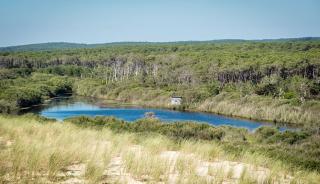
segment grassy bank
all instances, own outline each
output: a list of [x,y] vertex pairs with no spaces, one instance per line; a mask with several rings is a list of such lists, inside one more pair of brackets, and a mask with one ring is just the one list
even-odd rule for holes
[[[288,140],[289,133],[281,133],[267,129],[260,130],[253,136],[240,129],[209,127],[201,124],[198,128],[193,124],[185,124],[171,125],[166,125],[146,120],[130,124],[109,118],[79,118],[71,119],[62,124],[40,118],[27,116],[21,117],[6,117],[0,116],[0,150],[0,176],[1,182],[36,183],[44,183],[69,182],[74,181],[90,183],[123,183],[137,181],[144,183],[155,183],[159,182],[172,183],[219,183],[223,182],[256,183],[272,183],[276,182],[285,183],[317,183],[320,178],[319,171],[300,167],[294,167],[278,158],[270,157],[266,154],[251,151],[254,149],[241,149],[242,144],[236,141],[244,142],[243,135],[247,141],[246,145],[251,145],[259,138],[261,146],[254,145],[257,150],[262,148],[266,142],[287,145],[286,148],[300,147],[305,140],[313,144],[310,140],[312,136],[302,136],[294,142]],[[195,135],[209,135],[218,130],[225,133],[222,137],[199,137]],[[306,156],[312,151],[305,148],[305,157],[312,159]],[[193,135],[192,131],[199,131]],[[319,147],[312,150],[319,151]],[[238,145],[232,146],[231,142]],[[242,139],[238,140],[242,133]]]
[[211,112],[232,116],[242,117],[251,119],[271,121],[272,122],[282,124],[296,125],[304,127],[320,127],[319,121],[320,117],[319,111],[320,107],[320,103],[316,101],[309,101],[299,105],[292,104],[291,100],[283,99],[277,99],[270,97],[263,97],[255,95],[242,97],[236,96],[236,94],[230,94],[225,93],[209,98],[204,101],[195,108],[200,111]]

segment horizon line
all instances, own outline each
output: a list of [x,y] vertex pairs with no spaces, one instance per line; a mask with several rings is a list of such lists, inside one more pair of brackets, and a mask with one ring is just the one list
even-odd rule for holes
[[203,40],[199,39],[200,40],[186,40],[166,41],[120,41],[104,42],[90,43],[86,42],[58,41],[39,42],[31,43],[24,43],[16,45],[14,45],[0,46],[1,49],[6,48],[24,46],[36,45],[45,44],[64,43],[70,44],[87,45],[99,45],[108,44],[127,43],[170,43],[189,42],[201,42],[220,41],[263,41],[282,40],[286,40],[286,39],[290,40],[301,39],[320,39],[320,36],[305,36],[303,37],[288,37],[268,38],[251,39],[233,38],[213,39],[206,40],[208,39]]

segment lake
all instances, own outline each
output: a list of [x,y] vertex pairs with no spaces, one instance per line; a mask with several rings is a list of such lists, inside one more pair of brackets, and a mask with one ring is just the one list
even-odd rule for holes
[[[210,113],[194,112],[179,111],[164,109],[152,108],[148,108],[133,106],[132,105],[97,99],[71,96],[72,97],[62,97],[54,98],[48,101],[42,105],[31,109],[32,112],[39,114],[45,117],[52,118],[59,120],[62,120],[66,118],[78,116],[113,116],[119,119],[131,122],[139,119],[144,118],[146,112],[153,112],[157,118],[165,122],[186,121],[205,122],[216,126],[227,125],[235,127],[239,127],[246,128],[250,130],[253,130],[261,126],[275,126],[274,124],[265,122],[247,120],[245,119],[240,119],[218,115]],[[287,127],[280,127],[280,130],[285,130]]]

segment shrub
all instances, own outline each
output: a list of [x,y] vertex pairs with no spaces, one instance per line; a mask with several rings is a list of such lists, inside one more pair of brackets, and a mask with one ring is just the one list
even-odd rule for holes
[[274,142],[278,142],[280,141],[289,144],[293,144],[298,142],[299,141],[306,139],[308,136],[308,134],[304,132],[296,131],[298,132],[292,131],[283,131],[285,132],[278,133],[274,135],[274,136],[270,138],[270,141]]
[[261,95],[263,95],[268,96],[266,95],[275,96],[278,94],[278,90],[276,85],[274,84],[265,84],[267,85],[262,85],[258,86],[256,90],[256,94]]
[[79,116],[77,117],[73,117],[65,119],[65,121],[70,122],[81,127],[88,127],[99,128],[108,127],[114,130],[118,130],[121,129],[125,130],[126,129],[122,126],[124,123],[124,122],[113,117],[105,116],[88,117],[86,116]]
[[317,81],[313,82],[310,87],[310,91],[311,95],[314,95],[315,96],[320,94],[320,81],[315,82]]
[[286,92],[283,94],[283,98],[288,99],[292,99],[297,98],[297,94],[293,92]]
[[0,99],[0,113],[10,113],[18,110],[18,106],[17,108],[16,104],[6,100]]
[[281,82],[281,78],[278,76],[274,74],[274,75],[264,77],[260,83],[258,85],[255,91],[257,95],[264,95],[277,96],[279,94],[278,87],[279,83]]
[[256,135],[261,139],[265,139],[269,138],[274,135],[280,132],[279,131],[279,130],[273,127],[263,126],[261,127],[260,127],[255,131],[255,135]]
[[207,140],[221,140],[225,134],[224,128],[218,127],[214,127],[204,123],[184,122],[168,123],[164,123],[157,119],[153,118],[147,118],[138,120],[132,123],[119,120],[113,117],[98,116],[93,118],[91,117],[81,116],[79,117],[73,117],[64,120],[67,122],[69,122],[79,126],[84,127],[101,128],[106,127],[118,132],[127,131],[132,132],[136,132],[157,133],[171,137],[175,139],[184,139]]
[[302,102],[303,102],[305,98],[309,98],[310,96],[310,85],[311,85],[309,80],[305,78],[298,76],[294,76],[289,80],[288,89],[288,90],[294,92],[296,95],[297,93],[298,98],[300,98]]
[[151,132],[155,132],[160,128],[161,124],[161,123],[158,119],[154,119],[146,118],[147,119],[142,119],[138,120],[130,125],[131,130],[138,132],[145,132],[143,131]]
[[211,95],[218,95],[219,94],[221,89],[220,88],[220,84],[219,86],[218,82],[215,81],[213,82],[209,85],[208,84],[208,88],[207,86],[208,90]]

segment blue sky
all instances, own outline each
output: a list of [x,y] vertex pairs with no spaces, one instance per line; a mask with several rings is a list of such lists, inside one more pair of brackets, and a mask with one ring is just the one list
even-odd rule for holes
[[320,36],[320,0],[315,0],[0,0],[0,46],[4,46],[35,43],[64,41],[65,42],[90,43],[98,43],[124,41],[169,41],[192,40],[233,39],[258,39],[315,36]]

